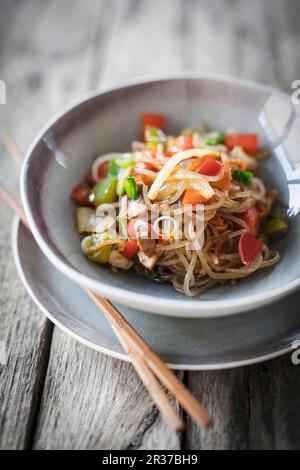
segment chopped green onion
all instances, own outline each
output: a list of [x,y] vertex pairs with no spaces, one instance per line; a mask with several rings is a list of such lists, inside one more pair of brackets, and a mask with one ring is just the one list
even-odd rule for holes
[[129,167],[134,165],[136,163],[135,160],[131,159],[118,159],[114,161],[116,162],[116,163],[120,168],[125,169],[129,168]]
[[282,236],[287,232],[288,228],[288,222],[283,218],[278,217],[278,218],[271,219],[266,221],[263,225],[263,233],[268,237],[274,238],[278,238]]
[[232,175],[234,179],[241,182],[247,186],[250,186],[252,182],[253,174],[253,173],[249,171],[235,170]]
[[110,160],[108,164],[108,175],[115,176],[117,176],[119,171],[118,165],[116,161],[117,160]]
[[206,138],[205,143],[205,145],[215,146],[223,143],[225,139],[225,135],[223,133],[215,132],[216,133],[212,133]]
[[167,138],[163,131],[157,128],[153,127],[147,127],[145,133],[145,139],[148,144],[149,144],[155,149],[157,148],[158,144],[162,144],[164,149],[166,148],[167,140]]
[[127,222],[128,221],[127,217],[118,215],[120,216],[117,216],[117,221],[119,224],[122,235],[125,234],[126,234]]
[[124,181],[124,188],[129,198],[130,199],[134,200],[137,199],[138,191],[137,185],[135,179],[132,177],[126,177]]

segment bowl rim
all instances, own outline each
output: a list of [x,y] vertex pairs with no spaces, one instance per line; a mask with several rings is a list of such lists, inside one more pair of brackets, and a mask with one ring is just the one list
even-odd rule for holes
[[297,289],[300,285],[300,276],[283,286],[260,294],[246,296],[241,299],[223,300],[178,299],[160,298],[151,295],[128,291],[124,288],[111,286],[98,280],[92,279],[88,276],[65,264],[52,250],[44,239],[37,226],[26,193],[26,187],[27,173],[32,153],[46,132],[60,119],[67,113],[86,101],[102,94],[128,87],[164,81],[185,79],[208,80],[231,83],[281,96],[285,98],[289,98],[287,94],[272,86],[266,85],[250,79],[233,77],[229,75],[211,73],[181,72],[176,73],[142,77],[115,82],[114,85],[104,86],[85,93],[71,101],[47,121],[34,139],[27,152],[23,163],[20,180],[21,199],[30,228],[40,248],[52,264],[65,275],[80,285],[121,304],[129,306],[156,314],[181,317],[198,318],[218,317],[241,313],[270,303]]

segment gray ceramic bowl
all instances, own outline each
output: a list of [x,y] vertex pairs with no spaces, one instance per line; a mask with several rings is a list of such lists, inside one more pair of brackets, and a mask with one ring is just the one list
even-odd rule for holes
[[[300,284],[300,164],[300,114],[290,97],[274,89],[252,82],[216,76],[185,76],[175,77],[128,84],[86,95],[70,107],[64,110],[41,131],[28,153],[23,168],[21,183],[22,200],[34,237],[49,260],[65,275],[96,292],[122,304],[146,311],[174,316],[191,317],[201,317],[227,315],[244,311],[269,303],[296,289]],[[282,256],[280,263],[274,267],[259,272],[231,287],[227,285],[216,287],[198,298],[189,299],[178,293],[168,284],[159,284],[130,272],[115,274],[90,262],[80,251],[80,239],[75,226],[75,208],[70,199],[71,189],[80,181],[90,166],[95,155],[107,152],[128,150],[130,143],[139,135],[139,118],[145,112],[159,112],[166,116],[168,131],[173,132],[204,119],[209,126],[221,129],[233,127],[241,131],[259,133],[261,143],[272,150],[272,157],[262,165],[261,173],[270,186],[279,187],[281,202],[287,206],[291,222],[291,229],[286,237],[276,242],[276,247]]]

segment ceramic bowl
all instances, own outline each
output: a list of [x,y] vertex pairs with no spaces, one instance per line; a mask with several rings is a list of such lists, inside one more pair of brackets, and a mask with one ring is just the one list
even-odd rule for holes
[[[300,283],[300,164],[299,150],[300,144],[300,111],[292,102],[291,97],[267,86],[243,80],[216,76],[200,76],[186,75],[126,84],[86,95],[58,114],[38,135],[26,156],[21,177],[21,191],[23,204],[33,235],[44,253],[59,270],[74,281],[110,299],[131,307],[145,311],[180,317],[202,317],[228,315],[252,309],[271,302],[285,295],[298,287]],[[170,284],[160,284],[139,276],[134,272],[121,272],[116,275],[109,270],[92,263],[82,254],[80,247],[81,238],[77,233],[75,223],[75,207],[70,198],[70,192],[87,171],[96,155],[108,152],[127,151],[131,141],[138,137],[140,117],[144,112],[157,112],[166,115],[167,132],[175,132],[184,127],[198,123],[202,118],[211,127],[225,130],[232,126],[240,132],[259,133],[261,145],[271,150],[272,156],[261,165],[261,173],[268,186],[279,188],[281,203],[286,206],[291,221],[289,233],[272,245],[281,253],[281,260],[275,267],[262,270],[239,282],[235,286],[221,285],[210,290],[198,298],[187,298],[174,290]]]

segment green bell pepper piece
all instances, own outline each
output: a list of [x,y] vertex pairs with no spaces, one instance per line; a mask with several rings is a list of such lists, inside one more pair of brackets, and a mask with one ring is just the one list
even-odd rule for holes
[[88,254],[88,257],[91,261],[102,264],[106,264],[109,260],[112,249],[112,245],[106,245],[101,248],[96,252]]
[[100,181],[93,189],[90,196],[90,200],[96,208],[99,204],[107,203],[112,203],[116,201],[117,193],[117,185],[118,181],[116,177],[112,175],[108,175],[108,176]]
[[288,224],[286,220],[282,218],[278,217],[279,218],[274,218],[266,221],[263,225],[263,233],[268,237],[274,238],[278,238],[282,236],[287,232],[288,228]]

